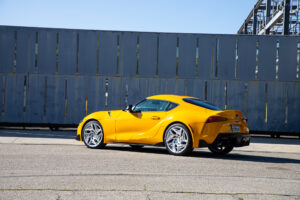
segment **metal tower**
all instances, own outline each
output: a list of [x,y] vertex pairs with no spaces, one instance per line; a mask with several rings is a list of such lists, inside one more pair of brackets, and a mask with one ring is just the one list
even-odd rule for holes
[[268,35],[300,35],[300,0],[258,0],[254,7],[251,11],[246,19],[238,31],[238,34]]

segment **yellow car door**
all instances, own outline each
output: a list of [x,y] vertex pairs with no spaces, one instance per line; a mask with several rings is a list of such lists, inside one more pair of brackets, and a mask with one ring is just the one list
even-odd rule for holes
[[165,111],[169,104],[169,101],[155,100],[151,100],[145,99],[134,107],[132,110],[127,110],[120,114],[116,121],[116,139],[118,142],[139,143],[143,142],[139,140],[143,140],[154,137],[158,130],[161,122],[166,115]]
[[142,118],[141,115],[141,113],[134,113],[127,111],[129,110],[124,110],[115,120],[115,127],[116,141],[119,142],[127,142],[132,138],[133,134],[141,128],[141,126],[140,122]]
[[142,112],[142,116],[141,121],[143,125],[139,131],[134,133],[132,136],[132,141],[130,142],[137,143],[148,143],[145,141],[148,141],[155,136],[159,129],[161,125],[161,123],[166,115],[166,112],[164,111],[160,112],[159,111],[155,112]]

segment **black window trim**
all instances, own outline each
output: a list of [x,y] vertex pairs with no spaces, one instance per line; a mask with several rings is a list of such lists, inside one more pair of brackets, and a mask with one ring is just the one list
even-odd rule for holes
[[[168,112],[176,108],[176,106],[177,108],[179,104],[175,103],[171,101],[159,99],[148,99],[146,98],[136,104],[134,106],[134,110],[136,106],[137,105],[147,100],[161,101],[168,102],[168,104],[165,110],[163,111],[141,111],[144,112]],[[175,107],[169,110],[166,109],[170,106],[171,103],[176,105]]]

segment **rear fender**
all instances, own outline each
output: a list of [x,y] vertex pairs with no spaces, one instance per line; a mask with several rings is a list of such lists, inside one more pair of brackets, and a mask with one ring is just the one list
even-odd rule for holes
[[248,125],[247,124],[243,119],[242,112],[237,110],[224,110],[226,111],[222,111],[216,112],[207,118],[208,119],[209,117],[218,116],[223,117],[227,119],[226,121],[214,122],[209,123],[205,123],[200,139],[205,141],[207,144],[211,144],[216,138],[220,133],[232,133],[232,125],[235,125],[240,127],[240,133],[249,133]]
[[195,140],[195,136],[193,128],[187,123],[182,121],[168,121],[170,122],[165,122],[161,127],[159,131],[159,133],[160,139],[158,139],[162,142],[164,142],[165,133],[168,128],[172,125],[176,123],[178,123],[182,124],[189,130],[189,134],[191,135],[193,146],[193,148],[197,148],[196,145],[198,144]]

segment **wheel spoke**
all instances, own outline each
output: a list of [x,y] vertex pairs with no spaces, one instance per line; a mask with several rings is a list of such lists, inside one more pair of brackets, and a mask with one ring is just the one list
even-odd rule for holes
[[172,151],[175,152],[176,152],[175,144],[173,142],[172,147]]
[[85,139],[85,141],[88,145],[90,141],[90,136],[86,136]]
[[102,139],[102,134],[98,134],[100,135],[97,135],[97,139],[99,143]]
[[84,130],[84,133],[87,134],[91,134],[92,131],[93,133],[93,130],[91,126],[87,126]]
[[87,137],[88,141],[87,143],[91,145],[93,145],[94,144],[92,138],[93,140],[93,136],[92,135],[88,135]]
[[99,134],[97,133],[101,132],[101,128],[98,126],[94,126],[95,130],[94,128],[96,134]]
[[187,140],[181,140],[181,145],[186,145],[187,144]]
[[97,144],[99,141],[97,137],[93,137],[93,139],[92,139],[94,144]]
[[177,151],[181,151],[184,147],[183,145],[179,144],[177,146]]
[[185,131],[181,128],[179,131],[179,135],[180,137],[184,137],[185,133]]
[[174,137],[175,136],[171,133],[170,133],[167,138],[167,142],[172,141],[173,141]]
[[177,135],[177,131],[175,129],[171,129],[169,133],[174,134],[172,135]]
[[89,142],[89,144],[90,146],[95,145],[93,138],[94,137],[90,137]]
[[184,144],[182,143],[186,144],[188,140],[186,139],[188,138],[183,137],[185,138],[180,138],[181,144]]
[[96,131],[96,127],[94,123],[93,122],[92,127],[93,131]]
[[176,128],[178,129],[174,129],[174,131],[178,137],[179,135],[180,137],[181,133],[182,128]]

